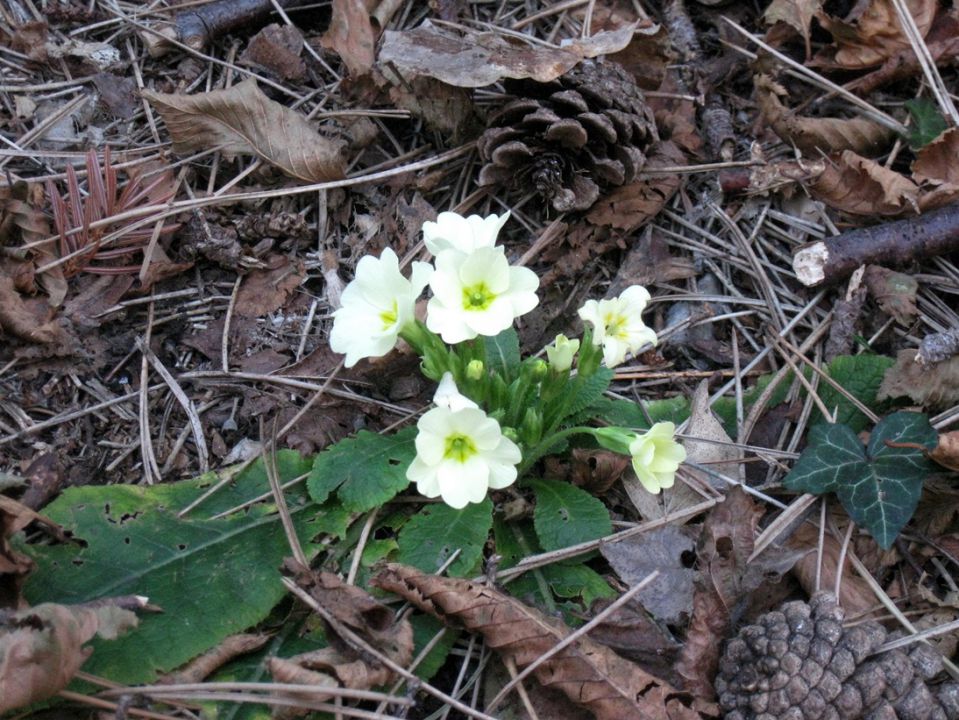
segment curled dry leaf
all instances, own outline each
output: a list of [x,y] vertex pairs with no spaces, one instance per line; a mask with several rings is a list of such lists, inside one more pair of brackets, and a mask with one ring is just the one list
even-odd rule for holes
[[92,651],[82,646],[96,635],[111,640],[137,624],[137,617],[133,612],[111,605],[85,606],[70,606],[55,604],[43,604],[17,613],[0,614],[0,713],[11,711],[53,696],[68,684]]
[[[373,584],[403,597],[414,605],[446,622],[458,621],[469,630],[483,635],[488,646],[510,659],[521,669],[531,664],[570,634],[570,630],[557,621],[492,588],[465,580],[426,575],[414,568],[398,564],[388,564],[374,577]],[[560,690],[576,703],[589,709],[598,720],[622,720],[626,718],[647,718],[651,720],[693,720],[716,716],[713,704],[695,701],[668,683],[653,676],[588,637],[581,637],[537,667],[534,674],[542,685]]]
[[930,452],[929,457],[940,465],[953,471],[959,472],[959,431],[953,431],[940,434],[937,446],[934,450]]
[[765,10],[763,18],[766,23],[771,26],[779,22],[784,23],[792,28],[802,36],[806,44],[807,50],[807,59],[810,54],[810,26],[813,19],[820,10],[822,5],[822,0],[772,0]]
[[[412,661],[413,645],[413,627],[407,619],[397,620],[392,610],[375,599],[362,589],[346,583],[332,573],[311,571],[288,558],[284,569],[294,577],[298,585],[304,589],[340,623],[362,637],[396,663],[404,667]],[[358,652],[338,636],[335,627],[326,626],[329,647],[285,659],[272,658],[269,668],[278,681],[362,689],[387,684],[394,679],[394,673],[377,660]],[[320,698],[310,695],[314,701]]]
[[847,150],[825,166],[824,170],[808,187],[815,197],[834,208],[851,214],[873,216],[877,215],[892,216],[918,211],[918,186],[910,179],[873,161]]
[[924,407],[947,407],[959,401],[959,355],[932,365],[920,363],[914,349],[905,349],[898,352],[896,364],[886,371],[876,399],[882,400],[907,396],[916,403]]
[[921,185],[920,206],[923,211],[936,208],[959,199],[959,167],[954,159],[959,156],[959,128],[949,128],[930,143],[919,150],[912,165],[913,179]]
[[310,183],[331,181],[342,178],[345,172],[346,142],[318,134],[302,115],[268,98],[258,87],[254,79],[250,78],[228,89],[190,95],[164,94],[144,90],[141,94],[157,108],[166,123],[176,152],[183,154],[219,147],[227,159],[239,154],[255,155],[291,177]]
[[[0,258],[4,259],[6,274],[16,277],[18,288],[32,294],[38,286],[47,292],[50,307],[60,307],[67,293],[67,286],[62,267],[56,267],[37,276],[33,273],[35,268],[55,260],[54,241],[39,242],[50,236],[49,224],[39,208],[43,203],[43,191],[38,185],[31,188],[26,182],[20,181],[0,188]],[[33,247],[29,251],[22,249],[25,244]]]
[[599,199],[592,207],[586,219],[593,224],[629,231],[633,231],[656,216],[673,196],[682,183],[682,175],[675,173],[653,173],[656,169],[685,165],[685,155],[672,141],[658,141],[649,148],[649,156],[643,168],[645,175],[633,182],[619,187]]
[[[841,553],[841,543],[830,532],[824,535],[823,542],[822,561],[817,574],[819,535],[816,527],[808,523],[802,523],[785,543],[792,549],[805,552],[792,568],[792,572],[806,593],[811,596],[820,589],[832,591],[835,587],[836,580],[839,569],[839,557]],[[839,603],[848,616],[869,616],[878,601],[869,586],[855,571],[847,555],[843,568],[839,596]],[[817,575],[820,584],[817,588]]]
[[157,679],[157,684],[172,684],[195,683],[201,682],[221,667],[237,658],[262,648],[272,637],[267,634],[236,634],[225,638],[213,648],[203,653],[175,671],[164,675]]
[[[854,70],[869,68],[880,64],[887,58],[909,47],[910,43],[903,31],[892,0],[870,0],[853,4],[851,12],[843,19],[820,12],[816,15],[823,27],[833,35],[836,48],[829,48],[816,57],[818,65]],[[938,0],[904,0],[914,20],[921,36],[925,37],[932,26],[938,7]]]
[[[602,31],[590,37],[571,41],[558,48],[528,45],[491,32],[470,32],[462,35],[438,28],[427,20],[421,26],[409,31],[386,31],[377,61],[405,77],[428,76],[458,87],[480,87],[492,84],[504,78],[523,79],[528,78],[545,83],[560,77],[584,59],[616,52],[626,47],[632,39],[636,27],[635,23],[615,31]],[[396,74],[384,69],[388,77]]]
[[898,322],[902,324],[908,324],[916,315],[918,311],[916,306],[918,287],[918,283],[914,277],[875,265],[868,265],[863,277],[870,294],[879,305],[882,311],[893,317]]
[[63,338],[63,333],[59,325],[49,318],[49,308],[45,305],[27,302],[16,289],[13,279],[0,273],[0,330],[26,341],[36,343],[55,343]]
[[301,81],[307,77],[307,67],[301,56],[304,40],[299,30],[294,25],[282,25],[275,23],[265,27],[252,37],[239,59],[244,65],[259,66],[265,68],[281,79],[293,81]]
[[820,153],[829,153],[850,150],[861,155],[874,156],[882,154],[892,142],[895,136],[893,131],[865,118],[842,119],[836,118],[815,118],[799,116],[783,104],[781,98],[787,97],[787,91],[768,75],[760,74],[755,78],[758,106],[763,118],[783,141],[800,149],[803,153],[812,157],[819,157]]

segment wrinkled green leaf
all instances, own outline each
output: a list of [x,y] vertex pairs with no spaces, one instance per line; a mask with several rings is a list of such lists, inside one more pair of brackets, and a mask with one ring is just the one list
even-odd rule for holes
[[478,565],[492,524],[492,503],[488,497],[482,503],[468,505],[459,511],[444,504],[429,504],[408,521],[400,533],[398,541],[399,547],[398,561],[418,568],[429,573],[435,573],[459,548],[460,554],[447,571],[447,575],[454,577],[463,577],[471,573]]
[[[875,410],[877,403],[876,396],[886,371],[895,363],[894,359],[887,356],[865,354],[853,356],[838,356],[828,363],[826,370],[828,375],[864,405]],[[818,387],[818,393],[824,404],[830,411],[837,410],[836,423],[848,424],[856,433],[868,427],[869,419],[846,398],[828,383],[821,381]],[[825,418],[816,410],[811,421],[812,425],[825,422]]]
[[[651,425],[638,402],[619,398],[601,397],[590,405],[581,415],[604,420],[612,425],[639,430],[647,430]],[[645,402],[643,404],[653,423],[665,421],[670,421],[679,424],[689,417],[689,404],[686,398],[678,396],[668,399]]]
[[853,520],[868,530],[883,548],[888,548],[915,511],[921,493],[923,481],[932,468],[920,449],[913,448],[891,447],[886,442],[914,444],[930,449],[936,446],[938,435],[930,425],[926,416],[918,413],[898,412],[883,419],[873,430],[868,447],[864,448],[852,429],[844,425],[823,425],[810,430],[809,445],[784,480],[786,487],[800,491],[818,494],[834,491]]
[[[70,488],[44,512],[86,545],[24,546],[38,565],[24,589],[29,602],[81,603],[101,597],[131,594],[144,595],[165,612],[144,616],[138,629],[111,643],[94,642],[95,651],[83,669],[121,683],[148,682],[219,643],[225,637],[259,623],[285,594],[278,568],[291,551],[272,504],[262,503],[222,519],[208,520],[214,501],[181,519],[175,513],[199,496],[212,481],[204,478],[155,486],[106,486]],[[312,557],[320,548],[309,541],[328,527],[343,527],[342,514],[301,502],[293,493],[287,502],[305,552]],[[241,476],[236,483],[253,491],[253,483]],[[280,473],[283,482],[293,479]]]
[[575,416],[591,406],[602,398],[604,393],[608,388],[614,375],[614,371],[607,368],[599,368],[596,372],[576,387],[575,395],[565,413],[565,417]]
[[608,511],[602,502],[582,489],[563,481],[536,479],[529,482],[535,494],[534,526],[541,546],[547,551],[557,550],[605,536],[613,531]]
[[416,454],[414,442],[417,431],[415,427],[408,427],[388,436],[361,430],[356,436],[342,440],[316,456],[307,484],[310,496],[318,503],[323,503],[335,491],[340,502],[351,512],[362,513],[385,504],[409,484],[406,471]]

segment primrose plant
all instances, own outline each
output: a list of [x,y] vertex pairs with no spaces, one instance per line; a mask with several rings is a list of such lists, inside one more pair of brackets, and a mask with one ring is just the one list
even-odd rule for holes
[[[538,276],[527,268],[510,265],[503,248],[495,243],[510,214],[466,217],[446,211],[423,226],[424,241],[435,263],[413,262],[407,278],[400,269],[396,253],[386,248],[379,258],[365,256],[358,263],[354,280],[345,288],[330,337],[331,349],[345,355],[345,366],[352,367],[359,359],[386,356],[402,337],[421,357],[423,374],[438,383],[433,407],[418,420],[414,457],[405,474],[425,497],[440,498],[454,510],[485,501],[489,489],[503,489],[523,478],[545,454],[564,450],[571,435],[591,436],[599,446],[631,457],[637,477],[651,494],[670,487],[686,452],[674,439],[674,424],[659,422],[643,434],[624,427],[591,427],[590,406],[608,387],[614,367],[658,339],[641,317],[650,296],[644,287],[631,286],[614,299],[590,300],[578,311],[587,328],[581,341],[560,335],[545,349],[546,361],[535,357],[520,359],[513,321],[537,307]],[[431,292],[424,323],[414,315],[416,301],[427,285]]]

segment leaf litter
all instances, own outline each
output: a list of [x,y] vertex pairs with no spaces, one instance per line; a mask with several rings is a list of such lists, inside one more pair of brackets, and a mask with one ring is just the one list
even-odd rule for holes
[[[96,643],[88,667],[121,678],[131,656],[156,662],[136,679],[150,681],[196,655],[180,680],[261,679],[229,645],[232,632],[254,627],[295,637],[254,652],[280,678],[320,686],[327,700],[400,711],[395,694],[348,700],[345,691],[416,682],[399,671],[429,656],[428,696],[469,690],[480,681],[482,634],[490,646],[504,639],[473,614],[477,597],[540,631],[534,647],[506,649],[504,685],[654,570],[666,576],[608,618],[567,649],[604,659],[599,686],[644,689],[627,703],[646,702],[650,717],[713,717],[712,688],[719,648],[740,627],[784,601],[836,588],[847,617],[863,618],[897,602],[921,628],[949,623],[939,612],[954,585],[956,516],[945,499],[955,462],[954,300],[955,131],[946,105],[920,83],[938,74],[953,88],[959,31],[954,8],[933,0],[906,0],[919,40],[902,31],[893,0],[840,4],[787,0],[723,10],[780,56],[732,32],[709,3],[666,2],[661,8],[605,0],[568,6],[382,3],[336,2],[328,9],[212,2],[133,24],[114,6],[13,8],[0,25],[0,46],[11,50],[3,69],[6,184],[0,185],[0,472],[24,477],[45,503],[60,485],[92,486],[82,502],[73,490],[50,506],[81,544],[41,539],[35,515],[7,512],[0,581],[5,608],[46,600],[30,583],[82,585],[98,557],[125,548],[126,528],[146,527],[149,542],[238,523],[240,555],[259,543],[256,522],[271,523],[265,473],[219,468],[226,483],[182,519],[174,515],[217,484],[199,473],[196,421],[218,459],[251,447],[250,461],[272,445],[263,427],[276,426],[278,444],[326,454],[341,476],[307,478],[316,465],[280,454],[278,471],[307,551],[329,574],[306,573],[344,626],[383,655],[373,656],[315,627],[291,633],[278,574],[283,543],[260,546],[266,565],[248,576],[270,599],[236,624],[187,643],[185,630],[162,630],[189,651],[158,657],[148,641],[160,621],[150,616],[124,638]],[[430,530],[396,468],[405,449],[357,462],[365,447],[335,444],[360,429],[364,440],[411,417],[432,396],[407,357],[341,371],[326,347],[330,316],[359,256],[391,246],[401,254],[416,250],[422,222],[452,208],[464,214],[512,211],[506,247],[550,285],[537,318],[521,327],[523,347],[537,349],[558,333],[577,334],[576,306],[639,281],[651,288],[659,346],[617,370],[611,422],[646,428],[651,419],[685,423],[689,460],[667,505],[648,506],[628,468],[606,464],[582,447],[535,493],[493,495],[492,521],[518,527],[506,573],[542,557],[514,583],[520,598],[458,578],[483,571],[492,583],[501,536],[447,522],[440,549],[403,546]],[[916,517],[886,552],[828,493],[819,504],[783,489],[782,480],[817,437],[806,430],[832,413],[882,437],[881,420],[906,404],[927,414],[939,440],[922,439],[928,453]],[[622,66],[657,122],[641,161],[617,153],[623,116],[608,94],[588,95],[589,83],[563,86],[592,63]],[[414,612],[413,633],[365,591],[377,560],[414,557],[431,571],[453,556],[448,578],[390,567],[396,586],[451,626],[431,650]],[[481,184],[473,142],[490,130],[521,132],[537,173],[576,168],[556,183]],[[558,537],[582,539],[641,528],[632,538],[567,557],[560,542],[540,547],[546,484],[570,481],[610,516],[577,510]],[[517,713],[571,714],[568,697],[538,698],[537,676],[582,698],[583,664],[556,669],[559,655],[542,663],[509,702]],[[860,303],[849,306],[835,388],[814,371],[851,271],[867,264]],[[846,252],[846,234],[860,232],[858,250],[829,267],[824,291],[800,286],[790,260],[807,242]],[[83,633],[22,690],[33,700],[59,691],[85,657]],[[207,591],[141,575],[160,588],[169,620],[193,627],[205,618],[176,599]],[[247,701],[313,707],[319,694],[245,691]],[[824,82],[839,83],[910,130],[897,136],[851,98]],[[140,337],[193,404],[172,403],[174,388],[134,349]],[[573,86],[588,108],[562,112],[548,93]],[[164,482],[131,499],[115,489],[141,482],[150,466]],[[543,117],[502,119],[504,106],[518,100]],[[577,138],[588,131],[590,157],[545,137]],[[606,697],[583,704],[599,717],[615,717]],[[97,278],[84,271],[93,264],[131,274]],[[376,497],[364,496],[363,474],[378,473]],[[61,598],[62,623],[81,611]],[[323,505],[309,504],[310,488],[327,492]],[[101,34],[96,23],[110,19],[118,34]],[[448,611],[439,598],[470,600]],[[107,580],[83,592],[106,594]]]

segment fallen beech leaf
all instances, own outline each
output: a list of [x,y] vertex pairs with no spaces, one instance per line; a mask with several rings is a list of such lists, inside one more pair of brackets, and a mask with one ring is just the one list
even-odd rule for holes
[[693,615],[676,670],[686,681],[686,687],[698,697],[708,699],[714,697],[713,679],[717,670],[721,641],[729,635],[732,623],[737,619],[733,614],[736,607],[745,607],[746,595],[762,583],[763,571],[760,563],[746,564],[753,550],[756,528],[764,511],[740,487],[732,487],[723,502],[714,507],[707,516],[699,543],[697,567],[700,571],[693,600]]
[[929,457],[934,461],[940,465],[956,472],[959,472],[959,431],[952,431],[939,435],[937,447],[929,453]]
[[913,179],[921,185],[920,206],[923,211],[936,208],[959,199],[959,167],[952,160],[959,155],[959,128],[950,128],[941,133],[937,138],[920,149],[912,165]]
[[947,407],[959,401],[959,356],[955,356],[944,361],[929,365],[920,363],[916,357],[916,350],[906,349],[898,352],[896,364],[886,371],[877,395],[878,400],[907,396],[914,402],[922,406]]
[[[851,70],[863,69],[881,64],[885,59],[911,46],[903,31],[892,0],[870,0],[853,4],[850,14],[842,19],[819,11],[817,17],[822,26],[834,36],[835,48],[829,48],[817,56],[814,64]],[[905,0],[921,36],[925,37],[932,26],[938,7],[938,0]]]
[[[811,524],[802,523],[785,543],[794,550],[806,552],[791,569],[793,573],[806,593],[811,596],[819,589],[827,589],[831,591],[835,588],[842,544],[830,533],[824,534],[822,560],[817,572],[819,535],[817,528]],[[877,603],[876,597],[868,584],[858,575],[847,556],[844,564],[840,586],[839,603],[845,611],[847,616],[869,616]],[[816,585],[818,575],[819,586]]]
[[[49,224],[39,208],[44,204],[43,190],[38,184],[32,188],[25,182],[20,181],[0,188],[0,257],[5,255],[15,260],[23,261],[29,268],[29,281],[24,290],[31,293],[36,291],[35,285],[39,285],[48,294],[48,302],[51,307],[60,307],[67,293],[67,284],[61,265],[36,276],[33,275],[34,266],[44,265],[55,259],[55,241],[40,242],[51,235]],[[20,248],[25,245],[33,246],[29,251]]]
[[799,116],[785,106],[780,98],[787,96],[786,90],[768,75],[760,74],[755,79],[758,106],[763,118],[784,142],[795,146],[811,157],[819,157],[821,153],[840,152],[847,149],[864,156],[877,156],[885,152],[895,137],[894,132],[866,118],[841,119],[837,118],[816,118]]
[[14,710],[53,696],[68,684],[93,650],[82,646],[96,635],[110,640],[137,624],[137,615],[114,605],[84,606],[70,606],[55,604],[42,604],[32,608],[0,617],[0,713]]
[[[656,216],[673,196],[682,183],[682,175],[677,174],[650,174],[626,185],[621,186],[597,200],[587,215],[587,221],[597,225],[608,226],[627,231],[633,231]],[[651,145],[649,156],[643,168],[644,173],[667,167],[686,165],[684,153],[672,141],[661,141]]]
[[918,186],[910,179],[873,161],[846,150],[825,166],[824,171],[808,186],[814,196],[836,209],[853,214],[872,216],[878,215],[891,216],[918,211]]
[[[428,21],[416,28],[406,31],[386,31],[378,57],[379,63],[395,69],[404,77],[429,76],[458,87],[480,87],[492,84],[504,78],[529,79],[545,83],[558,78],[584,59],[616,52],[626,47],[632,39],[636,23],[615,31],[602,31],[590,37],[567,42],[559,49],[521,43],[496,33],[471,31],[462,35],[438,28]],[[389,78],[390,70],[383,70]]]
[[306,182],[323,182],[343,178],[345,170],[345,141],[322,136],[314,130],[304,116],[270,99],[260,91],[254,79],[250,78],[228,89],[190,95],[163,94],[145,90],[141,94],[157,108],[167,125],[176,153],[184,154],[217,146],[228,159],[239,154],[252,154],[277,167],[290,176]]
[[866,269],[863,279],[872,297],[879,305],[882,311],[893,317],[898,323],[907,324],[917,315],[916,299],[918,288],[918,282],[912,276],[897,272],[875,265],[869,265]]
[[[570,634],[570,630],[559,622],[492,588],[465,580],[428,575],[408,566],[390,563],[372,581],[375,586],[396,593],[417,607],[436,616],[445,622],[460,621],[468,630],[483,634],[488,646],[515,662],[519,670],[531,664]],[[560,690],[575,702],[589,709],[598,720],[622,720],[626,718],[647,718],[651,720],[691,720],[716,716],[715,705],[695,701],[680,691],[587,637],[582,637],[537,667],[534,674],[542,685]]]
[[347,67],[351,76],[355,77],[367,74],[374,64],[377,32],[371,21],[371,12],[378,3],[377,0],[332,0],[332,14],[328,29],[322,38],[323,46],[336,52]]
[[156,684],[174,684],[197,683],[201,682],[227,663],[237,658],[261,648],[272,639],[270,634],[236,634],[225,638],[213,648],[203,653],[175,671],[161,676],[156,680]]
[[254,270],[245,277],[237,294],[235,313],[241,317],[260,317],[281,308],[293,292],[303,281],[306,276],[302,261],[275,254],[264,258],[267,268]]

